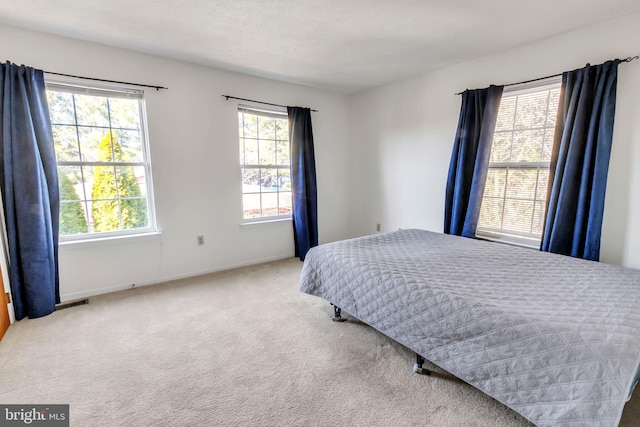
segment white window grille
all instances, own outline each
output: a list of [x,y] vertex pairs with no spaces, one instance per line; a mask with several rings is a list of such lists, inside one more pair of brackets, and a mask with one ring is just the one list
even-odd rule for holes
[[290,161],[289,124],[286,112],[261,110],[239,105],[238,112],[240,161],[242,177],[242,203],[243,221],[248,222],[287,218],[291,218],[292,212]]
[[528,246],[539,247],[544,221],[551,154],[554,140],[554,132],[560,92],[560,79],[554,80],[506,89],[501,101],[491,150],[490,161],[477,232],[478,237],[507,241]]
[[56,155],[61,199],[60,218],[60,240],[67,241],[150,232],[156,230],[144,100],[143,91],[137,90],[47,80],[46,87]]

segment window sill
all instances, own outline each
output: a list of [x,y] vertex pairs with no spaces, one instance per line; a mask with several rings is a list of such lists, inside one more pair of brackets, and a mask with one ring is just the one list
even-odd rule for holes
[[108,237],[69,241],[59,242],[59,248],[63,248],[76,249],[74,248],[82,249],[90,247],[134,242],[160,240],[162,235],[162,233],[158,231],[154,232],[149,232],[145,233],[124,235]]
[[489,241],[514,246],[535,250],[539,250],[540,244],[538,241],[537,243],[524,241],[519,241],[512,239],[502,237],[486,235],[482,234],[476,234],[476,239],[481,240]]
[[283,223],[292,221],[292,220],[291,216],[287,218],[267,219],[263,220],[259,220],[247,222],[243,222],[239,225],[243,228],[250,228],[254,226]]

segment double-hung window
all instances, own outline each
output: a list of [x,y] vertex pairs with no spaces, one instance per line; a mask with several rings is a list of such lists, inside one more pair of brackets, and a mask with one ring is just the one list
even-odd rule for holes
[[290,163],[289,123],[286,112],[260,110],[244,106],[238,106],[240,163],[242,178],[242,213],[244,222],[250,222],[279,219],[291,218],[292,209]]
[[47,81],[47,95],[56,154],[60,194],[60,231],[61,241],[66,241],[155,231],[155,224],[149,155],[148,151],[143,92],[138,90],[90,86],[64,82]]
[[501,99],[491,152],[488,172],[476,236],[536,247],[540,244],[546,208],[546,199],[551,155],[554,139],[554,132],[560,92],[560,81],[556,79],[524,88],[506,89]]

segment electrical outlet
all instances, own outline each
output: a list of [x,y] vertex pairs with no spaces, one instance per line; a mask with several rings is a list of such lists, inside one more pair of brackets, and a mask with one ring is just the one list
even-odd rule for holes
[[376,224],[376,231],[379,232],[381,231],[381,224],[377,223],[379,224]]
[[197,243],[200,247],[200,245],[204,245],[204,236],[202,235],[198,235],[197,238]]

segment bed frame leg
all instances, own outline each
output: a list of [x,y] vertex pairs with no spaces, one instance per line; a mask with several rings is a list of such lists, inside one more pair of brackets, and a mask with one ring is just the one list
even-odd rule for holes
[[413,369],[415,373],[422,375],[431,375],[431,371],[423,367],[424,361],[425,363],[425,358],[420,355],[416,353],[416,362],[414,365]]
[[341,317],[341,308],[340,308],[333,304],[330,305],[332,305],[334,309],[334,313],[332,317],[332,321],[337,322],[343,322],[347,320],[347,319]]

